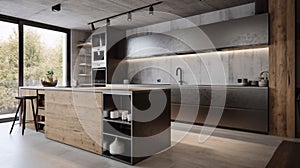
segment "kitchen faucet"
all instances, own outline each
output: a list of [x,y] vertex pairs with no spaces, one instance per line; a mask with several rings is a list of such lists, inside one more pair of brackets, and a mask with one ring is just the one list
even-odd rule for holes
[[183,72],[181,68],[179,66],[176,70],[176,76],[178,76],[178,71],[180,71],[179,78],[180,76],[180,78],[179,82],[181,86],[183,83],[182,76],[182,72]]

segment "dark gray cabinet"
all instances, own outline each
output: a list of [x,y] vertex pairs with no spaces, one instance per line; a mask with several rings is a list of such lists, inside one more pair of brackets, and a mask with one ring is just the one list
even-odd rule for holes
[[269,27],[268,14],[262,14],[253,16],[216,23],[195,27],[171,31],[161,34],[160,33],[143,35],[128,38],[127,55],[128,58],[145,57],[152,56],[181,54],[185,53],[204,52],[217,49],[233,48],[238,47],[245,47],[269,44]]
[[[209,111],[223,111],[221,118],[219,122],[216,126],[250,131],[264,133],[268,133],[268,87],[226,87],[226,100],[224,104],[217,99],[223,99],[222,94],[224,93],[224,89],[214,89],[213,94],[217,101],[211,102],[212,95],[212,88],[208,86],[202,86],[198,87],[194,86],[179,88],[173,88],[171,92],[172,102],[172,111],[171,118],[176,121],[200,124],[204,124]],[[195,89],[199,90],[199,99],[195,93]],[[180,111],[181,115],[178,115]]]

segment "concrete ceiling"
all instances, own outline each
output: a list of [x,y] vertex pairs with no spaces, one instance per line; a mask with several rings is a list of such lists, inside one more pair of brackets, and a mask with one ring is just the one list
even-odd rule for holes
[[[26,19],[72,29],[78,29],[87,30],[91,28],[86,23],[104,18],[130,10],[160,1],[158,0],[0,0],[0,14]],[[118,27],[127,29],[157,23],[182,17],[185,17],[217,10],[253,2],[255,0],[161,0],[164,2],[154,7],[155,11],[155,15],[149,15],[146,9],[142,12],[133,13],[133,19],[131,22],[127,21],[126,16],[124,16],[111,20],[111,25]],[[62,10],[58,12],[51,12],[51,6],[61,3]],[[104,25],[106,22],[100,22],[94,25],[97,27]]]

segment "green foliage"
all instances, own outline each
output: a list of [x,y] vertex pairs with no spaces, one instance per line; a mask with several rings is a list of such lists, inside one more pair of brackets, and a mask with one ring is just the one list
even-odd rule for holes
[[[63,67],[62,63],[63,57],[62,38],[57,40],[57,44],[53,47],[41,42],[41,36],[37,33],[35,29],[28,28],[24,34],[24,78],[25,84],[30,85],[35,84],[36,85],[40,85],[40,79],[44,76],[46,71],[52,69],[46,73],[53,75],[55,70],[57,80],[62,83]],[[14,32],[9,36],[8,40],[0,40],[0,103],[0,114],[2,110],[9,109],[17,106],[17,101],[13,98],[18,95],[18,44],[18,31],[14,29]]]

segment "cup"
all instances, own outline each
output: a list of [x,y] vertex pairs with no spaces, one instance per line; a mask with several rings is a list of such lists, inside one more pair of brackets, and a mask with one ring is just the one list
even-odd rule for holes
[[124,121],[127,119],[128,111],[129,110],[120,110],[121,115],[121,119]]
[[123,82],[123,84],[129,84],[129,80],[128,79],[124,79]]
[[127,114],[127,119],[130,123],[132,120],[132,114]]

